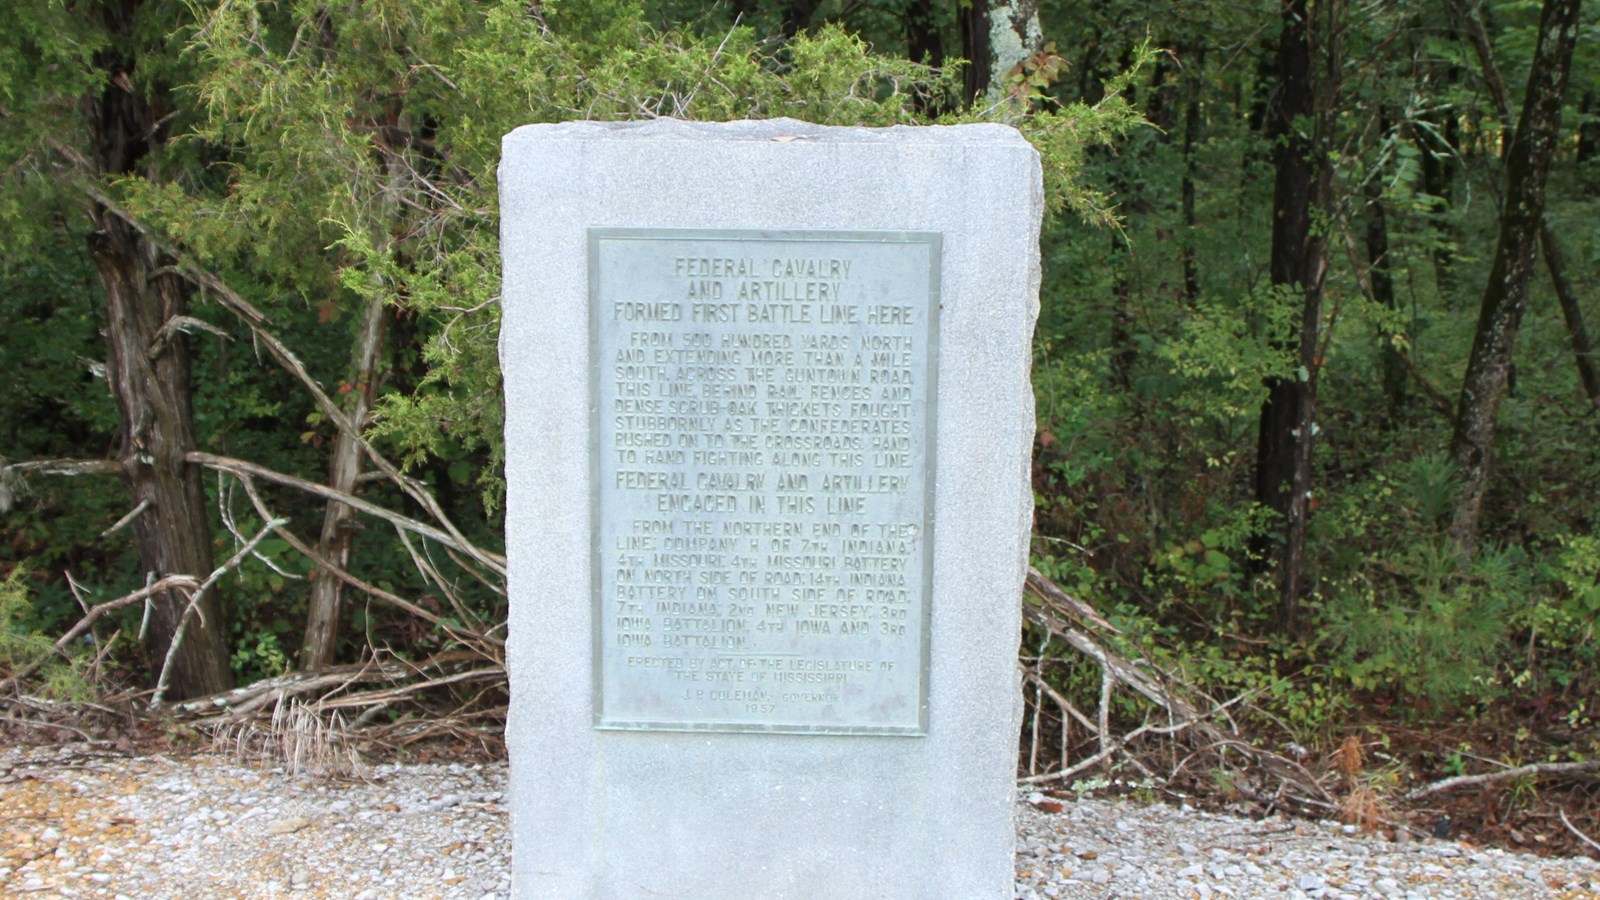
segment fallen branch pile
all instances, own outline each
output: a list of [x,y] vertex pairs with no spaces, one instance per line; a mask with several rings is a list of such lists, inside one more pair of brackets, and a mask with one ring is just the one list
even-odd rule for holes
[[[1117,630],[1085,602],[1071,596],[1033,567],[1029,567],[1022,610],[1026,621],[1038,627],[1045,641],[1034,656],[1024,656],[1020,664],[1031,715],[1027,737],[1028,773],[1021,782],[1028,785],[1067,784],[1087,771],[1125,765],[1140,773],[1152,787],[1166,788],[1180,781],[1186,770],[1202,763],[1213,771],[1226,771],[1229,788],[1271,810],[1327,815],[1338,809],[1338,800],[1325,783],[1297,759],[1259,747],[1230,714],[1249,698],[1240,696],[1221,703],[1148,662],[1120,655],[1098,636],[1117,634]],[[1046,671],[1064,657],[1048,653],[1051,641],[1061,642],[1099,667],[1100,691],[1093,717],[1051,685]],[[1139,724],[1118,734],[1113,717],[1114,698],[1119,691],[1130,691],[1146,706],[1147,714]],[[1059,735],[1055,766],[1040,772],[1041,743],[1052,706]],[[1167,762],[1159,767],[1151,747],[1158,742],[1166,752]],[[1075,742],[1072,729],[1081,728],[1091,740]]]

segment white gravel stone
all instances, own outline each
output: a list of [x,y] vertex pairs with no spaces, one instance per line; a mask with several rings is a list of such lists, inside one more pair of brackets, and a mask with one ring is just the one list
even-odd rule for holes
[[[1091,798],[1068,802],[1062,813],[1049,814],[1024,804],[1017,811],[1018,840],[1037,851],[1038,857],[1019,857],[1016,898],[1058,896],[1064,900],[1101,900],[1111,895],[1166,900],[1219,897],[1253,900],[1367,898],[1434,900],[1531,900],[1555,896],[1592,897],[1570,886],[1566,895],[1547,886],[1600,880],[1600,864],[1588,859],[1542,859],[1499,851],[1480,851],[1438,841],[1396,842],[1371,834],[1346,834],[1338,824],[1299,823],[1277,818],[1263,821]],[[1139,886],[1090,867],[1104,864],[1135,866],[1147,883]],[[1092,861],[1068,878],[1055,866],[1033,862],[1064,855]]]
[[[509,834],[502,799],[504,766],[378,766],[358,781],[320,783],[259,770],[221,757],[148,758],[77,760],[71,799],[82,818],[58,817],[39,824],[32,837],[51,852],[26,864],[0,868],[0,895],[189,900],[212,897],[371,900],[394,897],[503,900],[509,895]],[[1015,897],[1061,900],[1102,900],[1109,896],[1155,900],[1333,898],[1401,900],[1523,900],[1600,897],[1600,864],[1590,859],[1547,859],[1435,841],[1402,843],[1276,819],[1263,821],[1092,798],[1068,802],[1061,813],[1045,813],[1024,802],[1016,806],[1017,855]],[[49,754],[39,749],[0,749],[0,771],[47,781],[63,770],[17,762]],[[289,834],[268,835],[268,823],[298,819],[310,824]],[[457,802],[429,813],[402,814],[453,795]],[[6,785],[0,782],[0,812],[6,808]],[[239,825],[253,809],[256,821]]]

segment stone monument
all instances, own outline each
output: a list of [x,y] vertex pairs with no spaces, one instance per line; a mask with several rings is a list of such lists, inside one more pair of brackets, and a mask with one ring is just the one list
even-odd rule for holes
[[1038,155],[1008,126],[829,128],[788,120],[708,124],[662,121],[526,126],[505,137],[500,171],[504,281],[501,350],[506,396],[511,792],[515,896],[557,898],[998,898],[1012,895],[1014,763],[1021,702],[1015,663],[1031,504],[1032,395],[1028,377],[1039,277],[1037,243],[1042,201]]

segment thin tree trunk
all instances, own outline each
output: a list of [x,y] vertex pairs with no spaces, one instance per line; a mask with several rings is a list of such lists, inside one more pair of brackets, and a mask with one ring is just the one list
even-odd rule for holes
[[908,55],[912,60],[936,67],[944,65],[944,50],[938,19],[933,0],[910,0],[903,15],[907,39]]
[[1133,343],[1131,301],[1133,289],[1129,282],[1128,271],[1130,249],[1120,232],[1112,231],[1109,263],[1116,268],[1112,288],[1113,305],[1109,340],[1110,354],[1110,377],[1114,388],[1125,395],[1132,390],[1133,370],[1139,354]]
[[[1423,193],[1434,199],[1425,216],[1436,234],[1431,252],[1437,293],[1447,309],[1455,309],[1457,305],[1454,248],[1455,232],[1448,215],[1453,203],[1454,185],[1460,148],[1459,131],[1460,113],[1452,106],[1423,111],[1417,118],[1432,127],[1408,127],[1409,135],[1419,151]],[[1414,64],[1421,70],[1413,89],[1420,95],[1442,96],[1461,81],[1461,66],[1452,62],[1436,63],[1434,52],[1420,44],[1413,49]],[[1420,20],[1413,22],[1412,34],[1425,34],[1425,28]],[[1452,26],[1448,36],[1453,40],[1457,33]]]
[[[1457,129],[1455,115],[1449,113],[1445,122],[1434,121],[1439,130],[1431,135],[1417,137],[1415,141],[1420,151],[1423,192],[1434,199],[1425,216],[1438,236],[1431,251],[1437,292],[1447,309],[1457,308],[1454,244],[1455,230],[1450,223],[1448,214],[1453,202],[1453,185],[1456,163],[1453,154],[1458,151],[1455,135]],[[1434,140],[1436,134],[1447,145],[1441,149]]]
[[1542,219],[1540,225],[1540,238],[1545,260],[1562,313],[1568,329],[1571,344],[1582,387],[1592,406],[1600,412],[1600,376],[1596,373],[1595,352],[1585,327],[1576,291],[1567,275],[1564,253],[1547,220]]
[[[906,8],[903,21],[909,59],[937,68],[945,65],[945,52],[939,19],[942,12],[935,7],[933,0],[910,0]],[[958,106],[963,102],[958,98],[954,98],[942,93],[920,94],[915,98],[915,108],[929,119],[936,118],[954,101]]]
[[[1369,178],[1364,187],[1367,210],[1365,240],[1369,269],[1369,281],[1374,300],[1393,313],[1399,310],[1394,292],[1386,216],[1381,185],[1377,178]],[[1397,424],[1405,408],[1407,371],[1398,349],[1394,346],[1393,335],[1385,331],[1380,336],[1381,343],[1380,352],[1382,385],[1388,408],[1390,424]]]
[[1198,301],[1200,294],[1197,251],[1195,244],[1197,234],[1195,149],[1201,128],[1200,95],[1203,84],[1205,50],[1203,45],[1195,49],[1191,64],[1185,67],[1183,78],[1185,96],[1184,135],[1182,146],[1183,174],[1181,181],[1181,214],[1185,229],[1182,261],[1185,296],[1191,307]]
[[[1600,406],[1600,379],[1596,375],[1593,349],[1588,337],[1575,291],[1566,273],[1565,256],[1556,233],[1541,215],[1539,240],[1544,252],[1544,257],[1568,330],[1581,383],[1592,404]],[[1462,9],[1457,3],[1457,15],[1463,18],[1482,69],[1485,85],[1507,131],[1512,131],[1512,119],[1507,89],[1496,62],[1486,28],[1474,11]],[[1508,376],[1508,383],[1514,387],[1515,371],[1514,366]]]
[[792,38],[797,34],[810,28],[813,19],[822,0],[786,0],[780,7],[781,19],[780,30],[784,38]]
[[973,0],[959,4],[957,24],[962,56],[967,63],[963,71],[964,101],[976,104],[988,93],[991,74],[992,56],[990,51],[988,9],[986,0]]
[[[1298,363],[1297,375],[1268,379],[1268,393],[1259,421],[1256,478],[1256,501],[1273,512],[1272,532],[1256,536],[1253,548],[1258,559],[1276,561],[1279,580],[1278,626],[1287,634],[1295,631],[1305,563],[1305,546],[1309,513],[1322,286],[1326,268],[1326,239],[1313,228],[1313,210],[1327,210],[1331,193],[1331,172],[1321,146],[1326,139],[1326,112],[1318,102],[1312,70],[1311,24],[1305,0],[1282,0],[1283,25],[1277,59],[1278,88],[1269,112],[1275,168],[1274,207],[1270,268],[1271,282],[1292,292],[1300,299],[1300,314],[1293,333],[1283,336],[1279,344],[1294,353]],[[1337,4],[1329,4],[1318,12],[1336,22]],[[1330,66],[1323,89],[1331,95],[1334,67]],[[1307,138],[1303,122],[1314,122],[1313,135]],[[1330,45],[1325,52],[1334,60],[1337,50]]]
[[1576,162],[1581,166],[1600,155],[1600,109],[1596,103],[1596,93],[1585,90],[1579,107],[1583,118],[1578,130]]
[[1451,448],[1461,485],[1451,533],[1464,555],[1470,555],[1477,534],[1487,482],[1498,408],[1507,386],[1515,340],[1526,307],[1537,251],[1545,200],[1545,181],[1555,152],[1560,116],[1575,43],[1580,0],[1546,0],[1543,6],[1538,40],[1521,115],[1506,154],[1507,181],[1498,241],[1480,312],[1474,343],[1460,395]]
[[[177,275],[160,271],[173,261],[159,257],[157,249],[129,224],[97,204],[89,249],[105,293],[107,354],[106,379],[120,412],[120,458],[133,507],[147,506],[131,525],[142,568],[156,579],[183,574],[203,582],[213,570],[209,514],[198,468],[187,463],[185,454],[197,449],[192,412],[190,357],[186,337],[174,324],[188,312],[185,286]],[[214,590],[195,599],[179,591],[165,591],[153,597],[146,650],[154,679],[171,656],[167,695],[174,700],[220,692],[232,686],[221,605]],[[151,152],[160,138],[160,93],[131,87],[136,61],[117,48],[98,52],[95,62],[107,77],[101,94],[86,104],[96,166],[103,175],[149,174]],[[129,41],[135,30],[137,3],[128,1],[101,7],[115,48]]]
[[[350,428],[340,428],[336,434],[329,465],[328,486],[343,494],[355,496],[365,454],[361,435],[377,397],[380,368],[385,356],[385,341],[389,316],[386,301],[392,291],[382,275],[375,272],[371,276],[371,292],[364,307],[357,339],[351,352],[349,389],[344,393],[343,411]],[[299,657],[301,668],[309,671],[336,663],[344,581],[319,568],[313,577],[304,635]],[[393,146],[381,146],[386,160],[387,178],[371,220],[374,267],[392,253],[391,231],[395,226],[403,180],[400,173],[410,167],[393,158],[399,151]],[[348,571],[357,522],[356,510],[348,504],[330,500],[326,506],[316,555],[338,569]]]
[[[379,365],[384,351],[386,324],[389,317],[382,291],[376,291],[365,307],[358,341],[351,358],[355,381],[346,395],[344,414],[356,429],[363,428],[376,397]],[[312,581],[304,638],[300,652],[300,668],[308,670],[332,665],[336,661],[342,605],[342,581],[319,569]],[[353,507],[333,500],[326,505],[317,555],[343,571],[348,569],[357,516]],[[355,495],[364,455],[357,435],[341,429],[335,437],[330,464],[328,486],[342,493]]]

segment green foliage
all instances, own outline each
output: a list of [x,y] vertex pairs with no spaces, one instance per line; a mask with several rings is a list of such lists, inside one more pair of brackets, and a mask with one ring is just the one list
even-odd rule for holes
[[1324,611],[1324,633],[1334,647],[1336,666],[1356,689],[1395,691],[1429,711],[1451,710],[1470,700],[1493,698],[1501,688],[1497,672],[1513,608],[1525,600],[1529,586],[1524,555],[1512,550],[1487,548],[1476,554],[1469,569],[1462,571],[1459,551],[1447,537],[1432,535],[1399,546],[1378,571],[1348,585],[1336,585]]
[[[1127,66],[1104,81],[1100,98],[1093,102],[1050,103],[1042,109],[1029,108],[1025,114],[1008,117],[1040,153],[1045,175],[1045,199],[1052,212],[1068,210],[1094,226],[1116,225],[1118,218],[1109,193],[1094,185],[1086,170],[1089,153],[1112,144],[1148,122],[1140,111],[1127,99],[1137,79],[1150,69],[1160,54],[1153,42],[1147,39],[1131,49]],[[1065,63],[1046,50],[1022,78],[1030,101],[1045,101],[1044,90],[1060,73]],[[1010,108],[1003,106],[996,110],[1003,113]]]
[[[1319,711],[1295,720],[1310,728],[1372,695],[1402,696],[1414,715],[1447,715],[1477,703],[1558,692],[1576,700],[1595,685],[1592,487],[1600,477],[1592,414],[1576,382],[1566,328],[1541,275],[1518,345],[1516,386],[1504,400],[1485,535],[1470,565],[1444,534],[1457,498],[1447,456],[1453,407],[1495,238],[1494,193],[1502,187],[1497,124],[1485,109],[1476,55],[1440,9],[1406,5],[1343,21],[1343,92],[1336,99],[1335,214],[1316,223],[1331,245],[1324,297],[1305,603],[1311,619],[1299,641],[1271,638],[1276,574],[1252,563],[1249,536],[1260,524],[1251,469],[1266,378],[1309,376],[1276,340],[1296,323],[1300,299],[1267,286],[1273,178],[1262,118],[1272,90],[1260,8],[1178,5],[1153,26],[1153,40],[1173,53],[1150,60],[1124,88],[1130,103],[1156,126],[1119,138],[1115,155],[1091,150],[1083,159],[1084,178],[1113,192],[1123,229],[1113,236],[1060,220],[1044,231],[1045,276],[1035,369],[1041,443],[1035,471],[1037,565],[1139,635],[1145,656],[1172,660],[1209,686],[1254,686],[1273,713],[1289,723],[1295,706]],[[1097,86],[1128,65],[1148,20],[1132,0],[1084,10],[1046,4],[1045,34],[1069,57],[1044,92],[1062,105],[1099,99]],[[1569,277],[1592,280],[1600,257],[1580,223],[1593,214],[1593,194],[1568,145],[1550,187],[1550,220],[1569,248]],[[1484,8],[1514,103],[1520,99],[1538,6],[1494,3]],[[1373,302],[1365,239],[1376,201],[1385,215],[1394,305]],[[1387,394],[1382,376],[1397,349],[1405,354],[1400,397]]]
[[0,661],[9,672],[40,661],[52,652],[53,641],[44,635],[33,632],[26,627],[25,620],[32,613],[24,581],[26,569],[20,565],[13,568],[0,586],[0,627]]
[[1527,632],[1530,651],[1518,678],[1531,677],[1537,669],[1580,704],[1580,713],[1597,686],[1596,667],[1600,660],[1600,642],[1596,636],[1600,623],[1600,534],[1574,535],[1556,535],[1556,549],[1541,573],[1547,588],[1533,596],[1515,613],[1515,621]]
[[[250,558],[227,577],[228,594],[233,600],[228,620],[231,669],[237,681],[244,683],[285,674],[293,667],[293,649],[306,608],[304,587],[313,570],[310,561],[293,550],[285,540],[273,537],[261,541]],[[236,523],[241,533],[255,533],[261,525],[251,517]],[[384,553],[373,553],[373,559],[385,559]]]
[[[1042,3],[1047,46],[1017,69],[993,108],[962,109],[959,72],[904,60],[906,3],[823,3],[792,41],[774,39],[789,9],[781,4],[708,5],[685,0],[386,0],[319,3],[225,0],[142,5],[133,89],[172,86],[175,106],[147,175],[98,186],[256,305],[331,395],[354,388],[350,349],[365,308],[381,302],[393,318],[371,438],[433,492],[474,539],[499,542],[503,414],[497,356],[499,268],[496,171],[501,135],[521,124],[570,120],[792,118],[827,124],[1011,123],[1040,150],[1048,208],[1034,374],[1040,435],[1035,472],[1037,567],[1127,629],[1123,649],[1225,694],[1247,693],[1290,732],[1323,732],[1363,693],[1396,694],[1440,714],[1512,692],[1563,694],[1582,719],[1599,655],[1600,545],[1592,503],[1600,457],[1560,316],[1541,283],[1520,337],[1516,387],[1504,400],[1482,551],[1466,566],[1444,534],[1457,489],[1442,451],[1495,236],[1501,126],[1484,95],[1480,62],[1446,10],[1410,1],[1345,19],[1334,134],[1336,211],[1317,223],[1332,248],[1325,282],[1305,634],[1295,641],[1270,636],[1276,575],[1250,556],[1265,515],[1254,503],[1255,427],[1268,378],[1309,377],[1278,339],[1295,325],[1300,298],[1268,284],[1273,178],[1264,127],[1278,9],[1255,4],[1105,2],[1091,6]],[[44,0],[18,4],[0,37],[0,302],[0,364],[30,376],[0,395],[0,433],[9,459],[112,454],[118,414],[92,368],[103,352],[94,271],[83,253],[88,205],[68,162],[84,150],[81,100],[107,84],[93,54],[110,49],[91,6]],[[204,448],[321,481],[333,428],[295,382],[269,364],[227,314],[197,295],[194,313],[234,338],[194,337],[196,419]],[[138,580],[123,537],[93,538],[128,510],[116,482],[13,481],[0,541],[52,577],[67,568],[94,587]],[[251,560],[226,583],[235,672],[245,679],[284,670],[305,611],[309,566],[270,541],[259,549],[282,573]],[[1551,224],[1567,243],[1572,279],[1587,291],[1600,268],[1591,228],[1600,158],[1569,132],[1549,191]],[[1518,103],[1535,36],[1536,3],[1486,3],[1501,70]],[[356,559],[373,580],[413,598],[429,593],[405,549],[381,528],[358,534]],[[447,641],[371,608],[351,611],[348,631],[373,646],[424,652]],[[77,612],[59,578],[34,576],[26,632],[58,632]],[[1385,213],[1394,304],[1375,303],[1364,239],[1377,203]],[[1600,41],[1580,41],[1572,96],[1600,95]],[[269,490],[269,501],[304,536],[322,503]],[[1407,354],[1402,396],[1388,396],[1378,378],[1397,348]],[[218,483],[213,500],[250,532],[247,504]],[[471,613],[495,621],[504,600],[467,588]],[[1093,700],[1098,674],[1066,668],[1061,683]],[[1568,104],[1572,128],[1595,122],[1593,98]],[[957,49],[952,6],[936,28]],[[379,487],[364,487],[377,502],[404,503]]]
[[31,690],[51,699],[81,701],[92,700],[95,693],[81,669],[83,654],[72,648],[64,659],[54,648],[54,639],[39,631],[26,583],[28,568],[17,564],[0,583],[0,673],[13,674],[28,666],[38,666],[29,677]]

